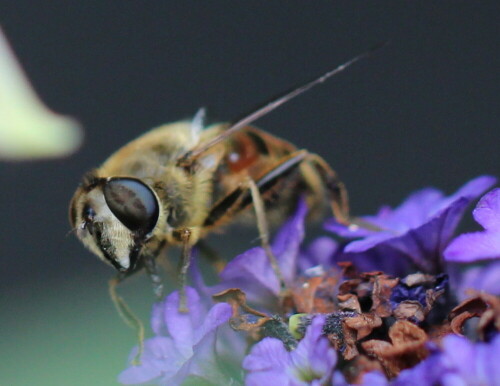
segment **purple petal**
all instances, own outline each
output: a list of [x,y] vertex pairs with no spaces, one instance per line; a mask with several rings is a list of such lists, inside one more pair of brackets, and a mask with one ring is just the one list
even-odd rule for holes
[[254,346],[243,362],[243,368],[249,372],[246,380],[247,384],[271,384],[268,380],[261,383],[268,378],[279,381],[282,385],[318,385],[323,384],[330,378],[336,363],[337,358],[335,350],[330,346],[329,342],[322,332],[322,328],[325,320],[324,316],[316,316],[307,330],[306,334],[295,350],[287,352],[282,341],[274,338],[265,338]]
[[397,386],[416,385],[432,385],[437,384],[446,386],[450,385],[497,385],[500,378],[500,368],[498,365],[498,355],[500,355],[500,335],[497,335],[491,343],[473,343],[466,338],[451,334],[443,338],[443,352],[438,351],[432,354],[426,359],[413,368],[407,370],[403,370],[391,385]]
[[299,200],[297,209],[293,217],[286,222],[281,228],[273,241],[272,249],[278,261],[285,282],[289,284],[293,283],[296,273],[297,260],[299,255],[300,247],[304,237],[305,232],[304,227],[305,217],[307,213],[307,206],[305,200]]
[[410,229],[402,235],[396,236],[383,232],[365,239],[353,242],[347,245],[345,249],[347,253],[366,251],[383,246],[399,252],[403,258],[409,259],[413,263],[417,269],[427,272],[432,273],[440,271],[442,263],[441,260],[442,251],[448,242],[457,226],[469,201],[465,198],[459,198],[448,205],[445,209],[441,210],[433,217],[426,222],[416,228]]
[[474,219],[486,229],[493,231],[498,231],[500,234],[500,188],[496,188],[484,196],[478,203],[473,213]]
[[350,261],[356,266],[359,271],[363,272],[380,270],[390,275],[397,276],[405,276],[415,268],[414,265],[407,255],[383,243],[378,245],[366,252],[360,253],[345,253],[337,255],[335,259],[337,262],[344,261]]
[[296,239],[301,239],[304,235],[304,223],[308,208],[306,203],[302,198],[298,203],[296,211],[292,217],[286,221],[284,225],[280,229],[274,238],[273,243],[273,249],[274,253],[279,254],[283,253],[284,251],[288,249],[288,245],[291,243],[295,244]]
[[344,249],[346,253],[352,253],[356,252],[357,253],[364,252],[389,239],[394,238],[394,234],[387,232],[380,232],[374,235],[367,238],[351,242]]
[[340,371],[337,371],[333,374],[331,386],[350,386],[350,384],[346,381],[344,376],[343,375]]
[[[280,283],[273,270],[269,260],[264,250],[260,246],[249,250],[238,256],[226,265],[220,276],[225,288],[234,284],[247,292],[248,298],[252,300],[261,296],[257,296],[269,292],[277,296],[280,291]],[[304,236],[304,222],[307,211],[307,207],[304,201],[301,200],[294,216],[284,224],[276,236],[273,242],[272,248],[277,260],[284,278],[287,283],[292,284],[295,277],[297,266],[297,261],[300,250],[300,246]],[[220,285],[216,287],[220,290]]]
[[[364,237],[372,235],[378,232],[373,230],[357,226],[347,226],[343,224],[338,223],[335,219],[328,219],[324,224],[324,228],[339,236],[350,239],[353,238]],[[364,220],[370,223],[374,223],[373,218],[363,217],[363,221]]]
[[201,326],[196,328],[195,332],[194,343],[196,344],[207,334],[212,332],[219,326],[224,323],[228,322],[232,315],[232,309],[230,305],[226,303],[220,303],[213,306],[203,320],[203,324]]
[[419,269],[428,272],[436,272],[440,270],[441,266],[441,255],[443,249],[449,241],[461,218],[468,202],[466,199],[462,198],[455,201],[448,207],[431,220],[417,228],[411,230],[404,235],[387,241],[387,245],[407,255]]
[[443,193],[435,188],[426,188],[412,194],[397,208],[393,212],[390,216],[386,215],[387,218],[383,222],[384,227],[396,231],[403,232],[409,229],[415,228],[426,222],[428,218],[435,214],[443,197]]
[[198,340],[197,344],[193,348],[193,354],[191,358],[185,362],[182,368],[176,373],[174,378],[169,379],[165,378],[163,380],[165,385],[181,384],[187,376],[194,375],[201,377],[214,384],[225,384],[224,376],[221,372],[217,362],[216,341],[216,333],[217,327],[228,321],[232,313],[231,305],[225,303],[221,303],[216,305],[210,310],[201,327],[196,333]]
[[482,366],[481,372],[485,374],[492,381],[498,381],[500,378],[500,368],[498,365],[498,358],[500,358],[500,335],[498,332],[494,339],[490,342],[488,346],[482,346],[488,348],[488,350],[484,350],[479,356],[477,361],[480,366]]
[[497,181],[496,177],[490,176],[480,176],[470,181],[462,187],[454,194],[441,202],[441,203],[437,209],[440,210],[447,206],[452,202],[462,197],[468,199],[469,201],[473,200],[477,197],[482,193],[492,187]]
[[157,302],[153,304],[150,324],[153,332],[157,335],[167,335],[167,332],[164,317],[164,302]]
[[338,248],[338,244],[334,240],[329,237],[323,236],[324,237],[319,237],[309,244],[306,250],[300,254],[298,262],[299,271],[303,272],[312,267],[321,266],[326,269],[331,268],[334,262],[333,259],[335,253]]
[[385,386],[389,385],[389,383],[385,375],[377,371],[375,371],[368,373],[364,374],[362,381],[362,386]]
[[454,371],[466,385],[472,384],[483,385],[495,384],[500,378],[500,369],[497,362],[500,351],[500,338],[498,334],[491,343],[473,343],[465,338],[449,334],[443,341],[443,346],[445,359],[444,363],[454,370]]
[[468,298],[467,292],[471,289],[478,291],[483,291],[495,295],[500,295],[500,261],[494,261],[480,266],[476,266],[465,269],[457,270],[456,267],[449,267],[447,271],[450,273],[451,284],[458,298],[461,300]]
[[290,359],[289,354],[286,350],[282,341],[278,339],[267,337],[262,340],[254,346],[252,348],[250,352],[244,360],[242,364],[243,368],[251,373],[263,372],[267,373],[286,368],[290,365]]
[[445,353],[445,362],[451,367],[455,367],[458,371],[457,365],[461,366],[459,371],[463,374],[474,374],[474,367],[475,347],[468,339],[452,334],[450,334],[443,339],[443,350]]
[[265,372],[260,372],[250,373],[246,376],[245,381],[245,386],[258,386],[269,385],[292,386],[296,386],[292,384],[291,385],[289,377],[285,373],[280,370],[270,370]]
[[[412,368],[401,371],[398,377],[392,381],[391,386],[410,386],[433,385],[443,384],[439,381],[446,376],[444,367],[442,363],[442,357],[440,353],[438,354],[432,354],[427,358]],[[455,385],[460,386],[460,382]]]
[[122,384],[129,385],[140,384],[153,381],[161,376],[161,370],[152,364],[148,362],[143,364],[140,366],[133,366],[125,370],[119,374],[118,378],[118,382]]
[[331,374],[337,360],[337,356],[335,351],[331,346],[328,340],[323,334],[322,330],[325,320],[324,316],[316,316],[313,320],[311,325],[307,329],[305,336],[300,342],[295,350],[292,351],[290,355],[293,366],[297,371],[297,378],[300,379],[300,375],[309,373],[316,379],[326,380]]
[[[155,337],[145,341],[145,345],[144,352],[141,358],[141,364],[136,366],[131,366],[122,372],[118,377],[118,381],[123,384],[138,384],[152,381],[165,374],[174,374],[182,365],[183,359],[174,346],[172,339],[165,337]],[[136,356],[137,348],[131,351],[130,361]]]
[[473,213],[474,217],[486,230],[482,232],[478,232],[461,235],[451,242],[447,249],[444,252],[444,258],[448,261],[467,263],[485,259],[500,258],[500,189],[496,189],[485,195],[478,203]]
[[250,291],[252,286],[264,287],[276,295],[278,295],[280,290],[279,281],[273,271],[268,258],[261,247],[255,247],[241,254],[228,263],[220,275],[221,280],[225,282],[235,281],[242,283],[242,289],[246,289],[245,283],[250,283]]
[[198,293],[192,288],[186,287],[188,313],[179,312],[179,294],[177,290],[168,296],[165,302],[164,313],[165,321],[168,331],[180,353],[187,358],[192,355],[192,347],[195,343],[194,338],[194,329],[198,327],[201,319],[203,320],[204,311]]
[[[375,217],[362,217],[367,221],[380,226],[383,230],[379,232],[365,232],[365,238],[351,243],[344,250],[348,253],[358,253],[367,251],[379,245],[385,244],[407,255],[421,269],[432,271],[437,269],[440,264],[439,260],[442,250],[448,242],[462,216],[466,206],[470,201],[494,183],[495,179],[489,176],[483,176],[475,179],[466,184],[450,197],[444,198],[441,192],[433,188],[427,188],[413,194],[394,210],[384,206]],[[338,225],[334,225],[330,223],[326,226],[335,231],[339,229]],[[349,233],[346,228],[340,233],[344,236]],[[363,233],[358,230],[350,235]]]
[[[119,377],[120,383],[133,384],[155,381],[153,382],[163,385],[181,385],[187,376],[194,375],[204,378],[215,384],[227,383],[217,363],[215,335],[217,328],[228,321],[232,314],[231,305],[224,303],[216,304],[206,314],[199,295],[194,289],[186,287],[188,313],[179,313],[179,293],[175,292],[169,295],[163,302],[154,305],[152,316],[152,324],[154,331],[165,330],[172,337],[157,336],[145,342],[145,349],[141,359],[141,364],[137,366],[132,366],[124,371]],[[137,355],[137,347],[131,353],[130,361]]]
[[486,232],[477,232],[473,233],[465,234],[459,236],[451,242],[444,252],[444,256],[447,261],[454,262],[466,263],[484,259],[491,259],[500,258],[500,233]]

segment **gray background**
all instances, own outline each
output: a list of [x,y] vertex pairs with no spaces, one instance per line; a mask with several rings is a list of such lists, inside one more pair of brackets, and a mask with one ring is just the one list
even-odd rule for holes
[[[87,129],[84,147],[69,159],[33,163],[0,163],[1,251],[0,305],[1,309],[0,384],[113,385],[115,376],[123,367],[135,338],[114,312],[105,285],[113,270],[93,258],[68,232],[67,204],[83,172],[104,160],[112,151],[154,125],[190,117],[202,105],[209,109],[209,121],[230,120],[280,92],[321,73],[380,42],[390,39],[391,45],[325,85],[292,102],[259,121],[258,126],[324,156],[339,173],[349,188],[354,214],[370,213],[383,204],[396,205],[413,190],[432,185],[450,192],[474,176],[487,173],[498,175],[500,162],[498,120],[498,1],[387,2],[279,1],[266,2],[242,1],[21,1],[0,3],[0,22],[39,94],[52,109],[77,117]],[[138,278],[121,290],[146,320],[152,300],[146,279]],[[230,248],[221,248],[228,257],[255,244],[256,230],[250,230]],[[228,236],[213,237],[212,246],[227,244]]]

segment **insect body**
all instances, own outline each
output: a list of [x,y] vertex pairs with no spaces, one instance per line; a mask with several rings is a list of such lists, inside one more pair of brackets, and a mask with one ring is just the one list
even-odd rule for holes
[[180,277],[181,290],[179,310],[187,311],[184,288],[192,247],[210,232],[235,220],[256,219],[263,246],[277,276],[283,281],[268,242],[267,221],[278,222],[294,210],[299,197],[306,197],[312,217],[319,214],[328,203],[339,222],[350,223],[346,190],[334,172],[321,157],[297,148],[288,142],[251,126],[252,122],[290,100],[338,73],[372,52],[373,50],[356,57],[327,73],[287,93],[231,124],[220,124],[203,128],[203,110],[190,122],[178,122],[154,129],[118,150],[99,168],[85,175],[70,204],[70,222],[78,238],[102,260],[118,270],[120,275],[112,282],[111,295],[120,312],[127,322],[137,327],[141,343],[143,330],[140,323],[132,317],[130,311],[114,291],[114,284],[144,267],[151,277],[157,297],[162,297],[162,284],[155,265],[155,258],[168,246],[179,245],[182,249]]
[[255,181],[266,207],[266,217],[273,222],[277,222],[293,210],[299,196],[304,195],[313,211],[317,213],[326,205],[328,195],[326,191],[330,186],[336,195],[337,206],[346,212],[345,194],[341,184],[323,160],[317,156],[296,149],[292,144],[253,127],[245,127],[223,142],[218,143],[204,153],[188,168],[177,163],[180,157],[200,144],[218,136],[225,129],[225,125],[214,125],[202,131],[196,123],[178,122],[157,128],[145,134],[117,151],[98,169],[87,174],[71,201],[70,219],[79,239],[102,260],[122,272],[131,272],[142,266],[141,256],[155,256],[164,245],[181,245],[185,242],[182,236],[185,229],[189,229],[189,244],[193,245],[210,231],[236,219],[243,219],[252,203],[248,180]]

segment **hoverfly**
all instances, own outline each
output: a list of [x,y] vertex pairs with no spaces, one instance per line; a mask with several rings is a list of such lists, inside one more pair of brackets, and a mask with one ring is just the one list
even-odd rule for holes
[[83,244],[101,259],[119,272],[117,278],[111,281],[111,295],[120,313],[127,321],[140,329],[140,322],[134,319],[123,301],[116,294],[114,288],[118,282],[144,268],[151,278],[157,296],[162,297],[162,283],[155,264],[156,257],[169,246],[180,246],[182,250],[180,269],[180,299],[179,310],[186,311],[185,285],[192,247],[210,232],[228,223],[248,217],[248,209],[253,206],[262,244],[277,275],[281,278],[278,267],[269,247],[267,221],[276,222],[293,212],[299,197],[304,196],[313,215],[321,212],[325,206],[330,206],[334,216],[340,222],[351,223],[346,189],[333,170],[320,156],[297,148],[291,143],[249,125],[293,98],[316,86],[372,53],[372,49],[274,100],[231,124],[217,124],[204,128],[202,109],[191,122],[177,122],[155,128],[129,143],[110,156],[100,168],[87,172],[72,199],[69,212],[70,222]]

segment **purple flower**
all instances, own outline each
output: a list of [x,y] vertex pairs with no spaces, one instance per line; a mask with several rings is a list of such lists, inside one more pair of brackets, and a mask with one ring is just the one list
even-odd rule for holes
[[325,320],[324,316],[318,316],[313,319],[312,323],[307,329],[305,336],[299,343],[296,349],[290,352],[285,349],[283,342],[275,338],[265,338],[254,346],[249,355],[243,360],[243,368],[248,371],[245,384],[249,386],[258,385],[323,385],[329,380],[337,361],[337,354],[323,334],[322,329]]
[[437,351],[415,367],[401,372],[395,381],[390,385],[399,386],[442,385],[446,386],[457,385],[498,385],[500,380],[500,368],[497,363],[500,356],[500,333],[489,343],[474,343],[463,337],[451,334],[444,338],[442,351]]
[[[156,336],[145,341],[145,348],[140,365],[132,365],[120,374],[118,380],[124,384],[132,384],[153,383],[161,385],[179,385],[189,376],[195,376],[216,384],[227,383],[229,379],[225,379],[218,362],[218,348],[216,344],[216,332],[219,326],[227,322],[232,314],[231,307],[225,303],[216,304],[207,313],[196,290],[187,287],[189,313],[178,313],[179,296],[177,292],[172,293],[164,301],[154,305],[151,323],[153,331]],[[130,360],[134,359],[138,348],[134,348],[130,356]]]
[[486,259],[500,259],[500,188],[497,188],[485,195],[478,203],[473,213],[473,217],[479,224],[483,226],[484,231],[460,235],[451,242],[444,252],[444,256],[447,261],[465,263],[469,263]]
[[[436,273],[442,271],[441,255],[452,236],[462,216],[467,205],[480,194],[495,183],[495,178],[488,176],[483,176],[470,181],[454,194],[446,198],[441,191],[433,188],[424,189],[413,194],[394,210],[387,206],[381,208],[376,216],[365,216],[363,220],[380,228],[380,230],[373,230],[360,227],[355,228],[344,226],[332,220],[326,223],[326,228],[346,238],[361,238],[348,244],[345,248],[346,258],[353,257],[360,253],[363,259],[369,259],[370,255],[380,257],[387,256],[390,260],[389,264],[395,264],[400,269],[398,260],[410,262],[418,269],[430,273]],[[387,267],[386,273],[403,273]]]

